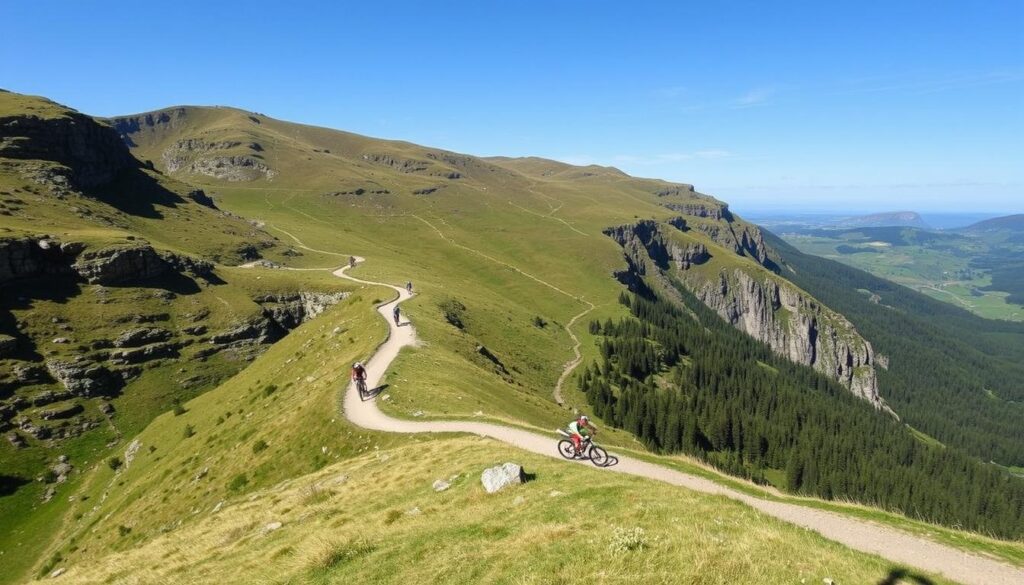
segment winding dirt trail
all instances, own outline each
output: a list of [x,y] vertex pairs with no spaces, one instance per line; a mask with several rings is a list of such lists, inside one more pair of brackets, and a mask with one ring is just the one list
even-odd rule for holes
[[[939,573],[950,579],[970,585],[1019,585],[1024,583],[1024,570],[992,559],[971,554],[894,529],[830,512],[787,503],[763,500],[725,487],[712,481],[628,457],[622,456],[609,471],[645,477],[705,493],[725,496],[744,503],[768,515],[817,532],[827,538],[857,550],[878,555],[895,563],[930,572]],[[349,421],[363,428],[395,433],[438,433],[463,432],[489,437],[537,454],[560,459],[555,448],[555,438],[495,424],[466,421],[410,421],[391,418],[378,409],[375,397],[364,400],[350,383],[343,401],[344,414]],[[415,330],[407,320],[396,326],[391,318],[392,307],[412,297],[404,288],[355,278],[346,274],[347,266],[333,272],[335,276],[364,284],[385,286],[397,292],[397,298],[379,306],[377,310],[389,325],[389,335],[367,363],[368,388],[379,387],[388,367],[403,348],[416,342]],[[585,465],[589,462],[568,462]],[[579,364],[578,358],[569,365]]]

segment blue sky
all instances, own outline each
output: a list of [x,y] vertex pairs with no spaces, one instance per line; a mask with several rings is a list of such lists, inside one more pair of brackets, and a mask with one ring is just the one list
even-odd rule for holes
[[5,0],[1,6],[0,87],[49,97],[93,115],[126,114],[180,104],[233,105],[285,119],[478,154],[538,155],[576,163],[611,164],[633,174],[695,183],[699,189],[726,199],[738,210],[877,211],[886,210],[1024,212],[1024,1],[671,2],[521,1],[312,3],[299,1],[227,3],[191,2],[155,3]]

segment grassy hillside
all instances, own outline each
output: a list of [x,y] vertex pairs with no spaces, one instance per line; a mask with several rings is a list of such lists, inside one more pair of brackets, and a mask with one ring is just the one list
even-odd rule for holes
[[[266,300],[308,291],[341,295],[352,288],[326,273],[270,271],[261,274],[230,266],[260,256],[281,262],[296,253],[267,232],[237,216],[204,204],[194,188],[149,168],[133,158],[112,130],[77,112],[41,98],[0,92],[0,118],[3,126],[0,153],[0,342],[0,427],[6,439],[0,443],[0,516],[5,527],[0,536],[5,566],[13,575],[26,566],[53,535],[86,468],[118,452],[157,415],[210,389],[246,366],[272,339],[244,338],[215,344],[215,337],[266,317],[266,308],[282,306]],[[60,364],[78,365],[74,374],[61,381],[54,367]],[[93,264],[93,283],[74,270],[80,264]],[[72,467],[59,473],[61,456]]]
[[[254,492],[249,497],[231,497],[214,512],[208,504],[177,529],[119,552],[55,565],[68,568],[61,582],[96,583],[128,579],[150,582],[187,580],[192,583],[331,583],[344,582],[545,583],[565,581],[664,583],[806,582],[875,583],[904,571],[872,556],[850,552],[813,534],[763,516],[724,498],[700,496],[666,486],[514,452],[487,439],[459,438],[376,450]],[[487,495],[477,480],[482,469],[512,458],[535,476],[526,485]],[[430,485],[437,479],[451,480],[451,488],[437,494]],[[932,575],[916,575],[937,584],[948,582]]]
[[[883,579],[892,568],[715,499],[522,457],[538,480],[522,488],[529,513],[510,520],[481,496],[472,475],[509,454],[508,449],[474,440],[395,436],[361,431],[345,424],[336,407],[349,363],[370,353],[385,332],[370,307],[389,296],[388,290],[345,286],[325,272],[356,254],[371,260],[352,271],[355,277],[398,283],[411,280],[419,295],[402,307],[415,323],[422,343],[390,367],[383,409],[397,417],[486,419],[550,431],[587,402],[572,382],[565,387],[567,408],[557,406],[551,392],[574,346],[567,327],[573,319],[586,365],[597,360],[600,349],[586,323],[627,316],[617,299],[623,287],[612,275],[624,267],[622,247],[603,233],[607,227],[686,214],[694,228],[686,238],[716,251],[707,273],[742,266],[766,274],[763,258],[754,263],[756,231],[713,199],[682,185],[629,177],[612,168],[571,166],[537,159],[487,159],[290,123],[235,109],[181,107],[108,121],[132,149],[131,170],[99,186],[53,193],[16,169],[4,175],[28,182],[12,193],[0,226],[26,234],[40,217],[51,232],[85,242],[88,251],[143,238],[156,250],[208,259],[222,284],[200,284],[171,302],[209,306],[210,318],[232,322],[236,311],[257,310],[255,296],[313,290],[352,294],[271,346],[233,363],[238,367],[184,393],[158,393],[152,410],[136,409],[143,387],[126,387],[113,420],[132,420],[131,433],[98,437],[71,456],[76,471],[49,505],[26,508],[28,483],[0,501],[14,528],[0,544],[9,581],[68,567],[68,580],[169,579],[197,565],[196,580],[328,581],[337,576],[371,580],[376,570],[390,569],[412,578],[446,577],[444,562],[463,569],[466,576],[497,580],[527,565],[527,554],[541,559],[534,580],[570,573],[594,557],[650,583],[670,580],[670,571],[691,570],[695,579],[770,581],[829,577],[852,582]],[[813,502],[923,532],[1016,559],[1020,546],[913,523],[892,515],[831,503]],[[652,552],[666,546],[658,560],[609,552],[615,525],[646,528]],[[574,552],[567,553],[571,509],[591,510]],[[176,380],[191,364],[169,360],[161,365],[185,370],[147,370],[139,380]],[[608,429],[601,440],[616,449],[643,447],[632,435]],[[458,473],[463,479],[442,495],[429,491],[429,481]],[[430,465],[388,466],[384,459],[407,462],[419,451]],[[145,287],[120,287],[127,309]],[[736,530],[719,534],[706,520],[721,507],[715,527],[734,525]],[[102,317],[81,327],[106,338]],[[575,497],[572,507],[548,495],[553,488]],[[261,254],[265,267],[230,267]],[[635,512],[632,504],[656,507],[660,501],[666,513]],[[524,552],[500,564],[496,556],[517,546]],[[61,304],[81,319],[85,301]],[[725,480],[692,462],[664,459]],[[552,542],[553,554],[532,545],[536,537]],[[27,313],[12,312],[11,326],[29,320]],[[351,478],[333,485],[310,486],[341,475]],[[24,339],[47,339],[42,326]],[[443,512],[451,524],[431,525]],[[451,545],[431,557],[439,540]],[[394,532],[395,542],[371,536]],[[275,520],[284,526],[260,535]],[[165,310],[176,325],[178,308]],[[421,515],[403,515],[417,505]]]

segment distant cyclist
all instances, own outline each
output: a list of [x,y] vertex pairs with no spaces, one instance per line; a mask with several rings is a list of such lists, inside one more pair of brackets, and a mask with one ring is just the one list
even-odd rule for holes
[[413,285],[411,281],[406,282],[406,289],[409,294],[412,294],[413,290]]
[[349,259],[349,267],[352,268],[356,265],[356,259],[354,256],[350,256]]
[[400,324],[400,307],[396,304],[393,309],[393,316],[396,326]]
[[366,383],[367,373],[364,365],[360,362],[356,362],[353,366],[351,372],[351,379],[355,382],[360,394],[364,394],[366,391]]
[[596,434],[597,430],[590,423],[589,418],[585,415],[581,415],[576,419],[569,423],[568,430],[575,449],[576,455],[581,453],[583,438],[591,434]]

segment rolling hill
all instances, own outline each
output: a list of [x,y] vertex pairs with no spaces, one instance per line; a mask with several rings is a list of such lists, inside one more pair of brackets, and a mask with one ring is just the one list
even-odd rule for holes
[[[422,340],[388,367],[382,410],[398,419],[486,421],[541,431],[564,425],[573,408],[598,413],[609,424],[600,437],[612,450],[627,451],[727,482],[706,464],[798,493],[875,504],[906,516],[815,500],[813,504],[1014,561],[1020,546],[921,522],[963,526],[1009,539],[1019,538],[1022,482],[969,456],[995,454],[1004,465],[1020,464],[1013,448],[989,451],[945,430],[956,424],[978,434],[983,421],[960,417],[930,432],[947,446],[928,445],[896,419],[905,404],[927,411],[927,388],[914,387],[921,401],[893,403],[884,372],[893,360],[845,309],[846,300],[791,275],[789,260],[763,232],[691,185],[636,178],[609,167],[580,167],[539,159],[484,158],[297,124],[231,108],[180,107],[98,121],[39,98],[0,93],[0,165],[4,266],[19,267],[3,285],[1,332],[15,340],[3,363],[12,373],[78,354],[127,381],[109,400],[108,424],[69,438],[33,437],[2,445],[6,491],[0,513],[12,529],[0,543],[13,580],[69,567],[68,579],[167,579],[187,571],[199,581],[236,580],[233,569],[279,581],[371,576],[384,557],[395,567],[432,547],[418,532],[430,518],[452,518],[439,558],[457,554],[459,544],[485,541],[471,558],[459,557],[469,576],[485,577],[495,550],[514,549],[533,559],[525,524],[451,511],[483,504],[480,488],[457,482],[448,500],[431,501],[428,477],[471,477],[484,466],[512,456],[539,470],[536,484],[523,494],[556,556],[573,533],[614,523],[657,532],[667,556],[694,545],[701,555],[722,547],[713,539],[696,543],[666,525],[645,499],[634,507],[611,503],[642,480],[611,479],[592,469],[572,489],[560,467],[488,442],[416,435],[411,439],[354,428],[337,410],[349,363],[368,356],[386,333],[371,309],[393,293],[379,286],[344,284],[329,273],[353,254],[369,259],[352,272],[365,282],[412,282],[418,295],[402,306]],[[779,523],[771,535],[735,537],[750,561],[714,560],[715,573],[740,579],[824,578],[779,556],[778,542],[796,542],[815,568],[831,563],[851,582],[903,571]],[[781,428],[740,430],[759,407],[733,391],[755,378],[795,420],[828,422],[799,439]],[[10,432],[45,421],[35,397],[65,392],[67,384],[54,374],[35,386],[12,379],[2,396]],[[664,439],[681,400],[717,403],[716,412],[694,409],[684,425],[701,444],[697,450]],[[50,299],[54,274],[20,259],[68,244],[75,253],[53,266],[67,282],[59,300]],[[125,254],[161,260],[154,276],[132,263],[117,282],[89,281],[94,272]],[[764,520],[707,496],[694,496],[747,534]],[[918,485],[912,491],[873,481],[892,455]],[[553,491],[566,493],[601,519],[576,529]],[[827,430],[843,435],[843,452],[791,448]],[[644,391],[665,400],[628,411],[606,399]],[[137,380],[117,369],[128,351],[150,355]],[[561,574],[578,574],[583,559],[609,547],[600,539],[588,543]],[[640,327],[627,351],[613,350],[616,327]],[[32,481],[60,464],[57,454],[70,454],[63,482]],[[761,458],[748,458],[741,435],[770,442]],[[436,580],[447,575],[438,562],[402,574]],[[81,425],[95,396],[73,396],[82,409],[65,418]],[[956,362],[969,373],[969,358],[1017,350],[984,347]],[[635,556],[607,562],[627,572],[647,564]],[[444,472],[404,463],[417,457],[444,462]],[[189,542],[221,543],[233,551],[222,557]],[[395,541],[356,538],[395,526]],[[739,481],[759,497],[798,500]],[[990,437],[1012,446],[1015,431],[999,427]],[[718,370],[738,350],[743,368]],[[670,521],[695,528],[703,522],[691,514]],[[796,460],[803,471],[795,485],[786,476]],[[266,554],[282,561],[274,570],[259,566]],[[917,498],[933,496],[937,504],[925,510]],[[52,343],[66,324],[69,343]],[[154,321],[120,321],[133,312]],[[320,544],[335,529],[347,536]],[[575,346],[583,367],[572,371]],[[172,560],[150,573],[156,558]],[[39,500],[51,486],[59,497]]]

